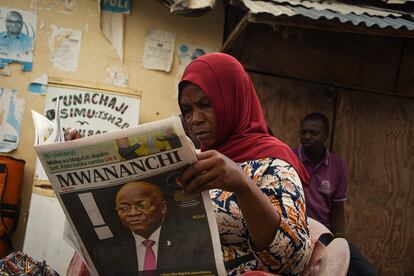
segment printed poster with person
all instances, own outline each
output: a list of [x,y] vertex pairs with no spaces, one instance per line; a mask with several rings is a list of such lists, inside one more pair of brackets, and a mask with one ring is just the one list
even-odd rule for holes
[[179,118],[177,117],[125,129],[70,141],[35,145],[35,149],[81,247],[81,252],[92,273],[103,275],[224,275],[225,272],[216,222],[208,192],[190,194],[185,193],[180,183],[180,175],[188,165],[196,161],[195,151],[191,142],[185,135]]
[[4,67],[8,64],[14,62],[18,62],[22,64],[24,71],[32,71],[32,63],[34,43],[36,36],[36,14],[32,12],[4,7],[0,7],[0,68]]

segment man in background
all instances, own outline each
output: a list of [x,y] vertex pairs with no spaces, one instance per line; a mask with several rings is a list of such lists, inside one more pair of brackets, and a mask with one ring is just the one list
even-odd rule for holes
[[[344,160],[335,154],[329,152],[325,145],[329,135],[329,121],[327,117],[320,113],[310,113],[304,117],[301,123],[300,130],[300,146],[293,150],[305,166],[310,176],[309,185],[304,188],[307,212],[310,217],[318,221],[331,230],[335,237],[345,237],[345,228],[344,203],[347,199],[348,181],[348,177],[347,166]],[[354,245],[349,242],[351,256],[348,275],[377,275],[373,267]]]
[[21,32],[24,24],[22,15],[16,11],[10,11],[7,15],[5,20],[6,32],[0,32],[0,54],[11,58],[16,57],[22,57],[29,54],[33,48],[33,38]]

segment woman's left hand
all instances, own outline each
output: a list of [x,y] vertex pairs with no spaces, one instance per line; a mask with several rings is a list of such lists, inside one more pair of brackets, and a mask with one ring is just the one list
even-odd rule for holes
[[251,183],[251,179],[246,174],[240,167],[240,166],[222,154],[214,150],[210,150],[197,154],[198,161],[191,165],[186,170],[181,177],[181,182],[186,192],[202,191],[212,189],[222,189],[222,190],[236,193],[236,194]]
[[69,141],[78,139],[82,138],[80,133],[77,129],[73,128],[66,128],[64,132],[64,137],[65,141]]

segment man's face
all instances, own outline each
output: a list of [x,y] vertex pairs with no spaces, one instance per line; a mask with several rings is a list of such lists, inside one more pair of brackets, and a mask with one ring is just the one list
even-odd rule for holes
[[9,33],[13,35],[16,35],[20,34],[21,31],[23,26],[23,21],[21,15],[20,15],[17,13],[12,12],[7,16],[6,21],[6,28]]
[[162,224],[167,210],[167,205],[160,191],[149,183],[141,182],[133,182],[125,185],[118,193],[116,199],[116,209],[119,217],[123,225],[135,233],[145,238],[149,238],[152,233]]
[[217,131],[216,121],[213,109],[207,97],[197,85],[189,84],[182,90],[179,102],[182,112],[183,117],[190,133],[199,143],[207,149],[212,148],[216,139]]
[[310,119],[304,121],[301,126],[300,131],[300,141],[302,145],[305,150],[317,150],[323,148],[325,142],[328,137],[328,133],[326,133],[320,120],[314,120]]
[[120,138],[116,140],[117,144],[119,148],[129,148],[127,147],[131,146],[130,142],[128,138]]

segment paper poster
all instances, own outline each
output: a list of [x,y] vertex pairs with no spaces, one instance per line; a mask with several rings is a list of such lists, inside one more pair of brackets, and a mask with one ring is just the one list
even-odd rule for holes
[[215,52],[215,51],[208,48],[196,46],[197,45],[184,44],[180,44],[177,51],[178,61],[179,66],[175,80],[175,85],[176,95],[178,98],[178,84],[180,81],[186,67],[191,61],[207,53]]
[[49,57],[52,62],[54,67],[62,71],[77,71],[78,62],[81,42],[82,32],[79,30],[72,29],[60,27],[55,25],[50,25],[51,31],[49,38],[49,43],[50,53]]
[[41,75],[40,75],[29,84],[28,89],[29,93],[34,94],[42,95],[46,94],[47,90],[48,79],[48,75],[45,73]]
[[16,96],[16,91],[11,89],[4,88],[0,88],[0,148],[0,152],[5,153],[10,152],[17,148],[19,142],[20,132],[20,126],[24,111],[24,106],[25,102],[24,99],[18,98]]
[[127,73],[123,72],[122,68],[121,68],[118,66],[115,65],[106,69],[107,73],[107,77],[105,81],[105,84],[122,87],[128,87],[128,81],[129,77]]
[[109,11],[101,11],[100,16],[100,25],[101,29],[105,36],[109,41],[117,53],[123,63],[123,58],[124,36],[124,30],[125,26],[124,14],[120,13],[116,13]]
[[[80,88],[62,87],[48,86],[45,102],[45,111],[44,113],[49,120],[54,120],[55,116],[56,99],[60,96],[60,122],[63,129],[70,127],[78,129],[80,133],[83,137],[126,128],[138,124],[140,105],[140,99],[137,97],[133,97],[108,93],[103,93],[99,91],[87,90]],[[45,185],[49,186],[45,172],[38,161],[36,166],[35,173],[36,186],[40,186]]]
[[131,10],[131,0],[101,0],[101,10],[103,11],[107,11],[115,13],[122,13],[129,14]]
[[15,62],[21,63],[24,71],[31,71],[33,66],[32,62],[34,43],[36,35],[36,14],[34,13],[22,10],[3,7],[0,7],[0,68],[4,68],[7,64]]
[[150,29],[145,39],[144,52],[143,61],[143,65],[145,69],[158,70],[169,72],[173,61],[174,50],[176,35],[175,33],[167,32],[159,30]]

